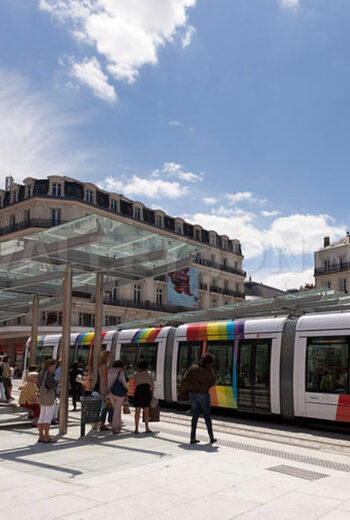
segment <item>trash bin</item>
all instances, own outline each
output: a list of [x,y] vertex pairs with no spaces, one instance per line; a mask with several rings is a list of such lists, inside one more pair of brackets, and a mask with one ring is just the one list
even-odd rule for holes
[[102,400],[100,397],[83,396],[80,398],[81,402],[81,437],[85,437],[85,428],[86,424],[94,424],[99,422],[101,412]]

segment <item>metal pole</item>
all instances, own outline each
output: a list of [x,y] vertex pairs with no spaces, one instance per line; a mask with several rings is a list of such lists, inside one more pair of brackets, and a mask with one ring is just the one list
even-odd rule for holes
[[34,296],[33,294],[32,309],[32,321],[31,332],[30,355],[30,365],[36,365],[37,347],[38,330],[39,312],[39,297],[36,293]]
[[70,337],[71,329],[72,277],[71,265],[67,264],[65,271],[63,293],[63,305],[62,328],[61,355],[62,362],[61,367],[61,391],[60,402],[59,425],[59,434],[66,434],[68,426],[68,382],[69,360]]
[[103,319],[103,273],[99,271],[96,275],[96,281],[95,304],[95,315],[94,338],[93,373],[94,383],[97,379],[98,369],[98,361],[101,350],[102,323]]

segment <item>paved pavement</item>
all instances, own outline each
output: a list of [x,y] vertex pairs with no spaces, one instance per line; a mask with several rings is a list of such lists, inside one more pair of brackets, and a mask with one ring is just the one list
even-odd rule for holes
[[120,435],[87,429],[88,433],[84,439],[79,439],[80,432],[79,413],[70,414],[69,432],[54,445],[37,444],[37,431],[28,424],[23,426],[23,417],[10,415],[2,409],[1,422],[13,420],[11,428],[0,428],[0,515],[15,520],[29,516],[36,519],[94,520],[110,518],[166,520],[209,519],[271,520],[308,519],[341,520],[350,519],[350,436],[246,419],[214,420],[219,445],[209,445],[204,423],[200,422],[199,437],[202,442],[195,446],[188,444],[190,416],[172,411],[163,411],[161,423],[154,424],[154,434],[133,435],[133,415],[124,416],[124,429]]

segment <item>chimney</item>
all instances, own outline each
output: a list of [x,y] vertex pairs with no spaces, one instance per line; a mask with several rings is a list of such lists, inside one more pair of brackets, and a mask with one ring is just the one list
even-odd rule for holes
[[324,247],[326,247],[330,245],[330,237],[324,237]]

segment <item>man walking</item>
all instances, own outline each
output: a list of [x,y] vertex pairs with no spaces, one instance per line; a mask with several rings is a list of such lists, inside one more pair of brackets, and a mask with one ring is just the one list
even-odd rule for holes
[[207,353],[202,356],[198,365],[192,365],[185,373],[182,381],[179,393],[179,398],[186,398],[188,394],[192,410],[192,422],[190,443],[193,444],[200,442],[196,437],[196,430],[199,416],[202,411],[205,420],[211,444],[216,442],[213,433],[210,411],[210,400],[209,389],[215,385],[214,359],[213,354]]

